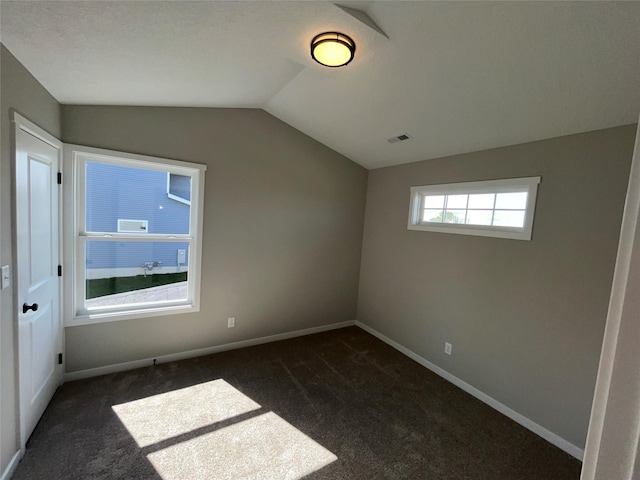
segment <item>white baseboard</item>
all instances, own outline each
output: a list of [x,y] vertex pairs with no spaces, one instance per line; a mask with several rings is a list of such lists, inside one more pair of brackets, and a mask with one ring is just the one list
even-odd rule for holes
[[378,338],[415,361],[443,378],[526,428],[569,454],[582,462],[584,455],[584,450],[576,446],[552,432],[496,400],[469,384],[449,373],[398,343],[370,327],[356,320],[355,324],[359,327]]
[[0,480],[9,480],[12,476],[17,468],[18,465],[21,458],[21,451],[17,451],[13,456],[1,476],[0,475]]
[[120,372],[153,365],[154,358],[157,364],[197,357],[251,346],[303,336],[356,325],[356,321],[352,320],[343,322],[284,333],[235,342],[216,346],[182,352],[133,361],[66,373],[63,378],[65,382],[83,379],[111,373]]

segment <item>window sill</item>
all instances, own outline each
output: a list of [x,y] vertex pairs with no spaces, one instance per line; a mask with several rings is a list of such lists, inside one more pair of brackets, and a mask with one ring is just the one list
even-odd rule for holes
[[453,225],[448,226],[439,224],[433,225],[428,225],[420,224],[416,225],[410,224],[407,228],[410,230],[454,234],[489,237],[510,239],[530,241],[532,231],[523,231],[519,229],[506,229],[473,227],[467,225],[458,227]]
[[200,311],[199,306],[191,304],[180,305],[156,307],[152,307],[142,310],[135,310],[111,312],[89,313],[78,314],[71,319],[65,321],[65,327],[70,327],[110,322],[150,317],[191,313],[195,313]]

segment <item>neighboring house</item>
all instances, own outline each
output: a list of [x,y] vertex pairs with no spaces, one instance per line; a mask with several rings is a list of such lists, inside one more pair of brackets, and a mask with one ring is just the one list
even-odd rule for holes
[[[134,233],[149,234],[160,233],[187,234],[189,230],[189,216],[191,193],[190,178],[165,172],[97,163],[89,163],[86,170],[87,184],[87,199],[86,224],[87,231],[117,233]],[[86,262],[86,279],[118,277],[164,273],[176,273],[188,271],[188,243],[140,242],[103,242],[93,241],[87,243]]]

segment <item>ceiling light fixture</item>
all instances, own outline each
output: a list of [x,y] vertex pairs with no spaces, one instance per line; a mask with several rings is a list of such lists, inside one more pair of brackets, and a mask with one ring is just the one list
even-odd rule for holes
[[355,53],[356,46],[354,41],[348,36],[338,32],[326,32],[315,36],[311,42],[311,55],[314,60],[322,65],[329,67],[338,67],[345,66],[353,60]]

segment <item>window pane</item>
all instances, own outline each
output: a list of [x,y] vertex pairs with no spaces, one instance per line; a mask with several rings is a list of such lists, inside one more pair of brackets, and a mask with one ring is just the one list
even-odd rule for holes
[[494,209],[494,204],[495,194],[470,194],[468,208],[473,209]]
[[465,218],[466,210],[447,210],[445,215],[445,219],[444,223],[465,224]]
[[85,308],[135,304],[187,299],[187,288],[189,243],[183,242],[139,242],[115,241],[86,241],[86,267],[85,271],[86,291]]
[[467,209],[467,201],[468,195],[464,194],[465,195],[449,195],[447,198],[447,210],[458,209]]
[[519,209],[523,210],[526,209],[527,197],[528,196],[527,192],[516,192],[512,193],[498,193],[496,200],[496,209]]
[[[167,234],[189,234],[190,206],[184,202],[169,198],[167,192],[167,172],[92,162],[86,162],[86,230],[90,232],[133,232]],[[175,186],[183,198],[191,198],[191,177],[176,176]]]
[[442,223],[443,219],[443,211],[441,210],[429,209],[425,209],[423,212],[423,222],[425,222]]
[[467,210],[467,216],[466,223],[474,225],[491,225],[493,210]]
[[441,209],[444,207],[444,203],[445,195],[437,195],[435,196],[425,196],[423,202],[423,208],[428,209]]
[[493,225],[498,226],[517,227],[521,228],[524,226],[525,212],[524,210],[520,211],[504,211],[496,210],[494,216]]

